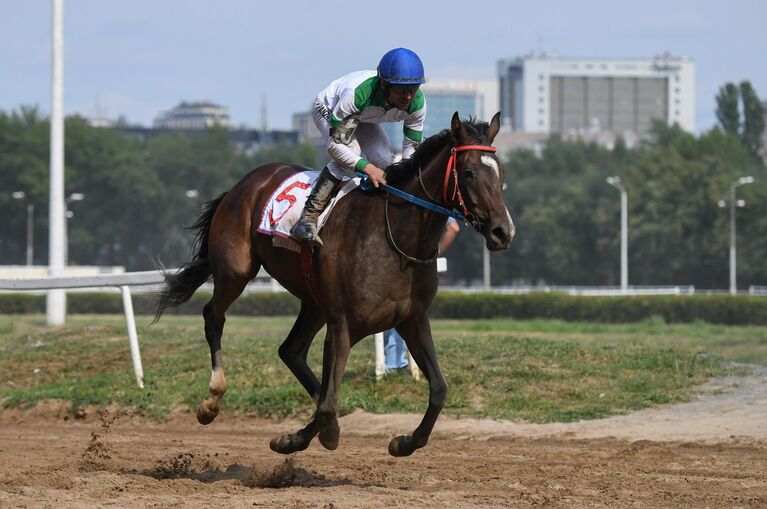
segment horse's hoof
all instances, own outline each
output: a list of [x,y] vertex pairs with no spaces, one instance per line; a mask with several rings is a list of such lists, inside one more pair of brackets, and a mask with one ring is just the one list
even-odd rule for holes
[[326,426],[318,435],[318,439],[323,447],[329,450],[336,450],[339,444],[340,436],[340,428],[336,419],[332,419],[334,420]]
[[196,414],[198,422],[203,425],[207,425],[211,423],[216,417],[218,413],[214,413],[207,411],[204,407],[204,403],[198,406],[196,410]]
[[301,440],[295,433],[273,438],[270,442],[270,448],[275,452],[282,454],[289,454],[307,449],[309,445],[309,441]]
[[415,447],[413,446],[411,436],[396,436],[391,440],[388,449],[389,455],[396,457],[403,457],[411,455],[415,451]]

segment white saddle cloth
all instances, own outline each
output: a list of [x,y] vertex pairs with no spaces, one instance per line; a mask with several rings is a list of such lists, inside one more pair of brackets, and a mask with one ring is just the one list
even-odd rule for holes
[[[278,186],[270,197],[263,209],[258,229],[259,232],[284,238],[290,238],[290,230],[299,218],[312,187],[316,181],[320,172],[307,170],[290,176]],[[337,202],[358,186],[360,182],[360,177],[345,180],[341,189],[319,217],[317,226],[319,231]]]

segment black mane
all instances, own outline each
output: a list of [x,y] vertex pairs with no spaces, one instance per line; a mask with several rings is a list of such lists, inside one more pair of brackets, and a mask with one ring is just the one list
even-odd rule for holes
[[[419,166],[424,166],[444,147],[451,141],[452,137],[451,129],[445,129],[423,141],[416,149],[414,154],[408,159],[397,162],[386,168],[386,179],[388,184],[397,187],[417,175]],[[462,121],[462,123],[467,135],[480,144],[489,144],[485,135],[489,126],[488,122],[482,122],[472,118]]]

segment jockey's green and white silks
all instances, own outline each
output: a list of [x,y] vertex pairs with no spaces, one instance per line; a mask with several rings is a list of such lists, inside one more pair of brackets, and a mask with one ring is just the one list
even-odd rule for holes
[[[337,79],[317,96],[313,111],[315,123],[328,141],[328,151],[334,161],[347,171],[361,171],[369,161],[361,156],[362,151],[375,166],[384,167],[390,163],[392,159],[377,161],[373,154],[392,154],[388,141],[380,129],[365,129],[366,124],[379,124],[383,122],[404,121],[403,158],[410,157],[421,140],[426,112],[426,106],[423,92],[418,90],[407,112],[387,104],[376,71],[357,71]],[[359,140],[360,147],[354,144],[355,137]],[[338,169],[330,168],[335,175]],[[379,145],[386,143],[385,147]]]

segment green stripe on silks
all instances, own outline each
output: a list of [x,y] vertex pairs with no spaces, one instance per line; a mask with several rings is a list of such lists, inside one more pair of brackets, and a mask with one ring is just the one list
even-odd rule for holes
[[377,76],[374,76],[362,82],[355,88],[354,97],[354,103],[355,107],[359,112],[363,111],[372,104],[382,106],[381,102],[383,101],[382,90],[379,84],[380,82]]
[[408,113],[412,114],[419,110],[423,108],[425,103],[425,97],[423,91],[419,89],[417,92],[408,109]]
[[404,127],[403,132],[404,130],[404,135],[409,139],[415,142],[421,142],[422,140],[423,135],[422,131],[418,131],[411,129],[407,127]]

